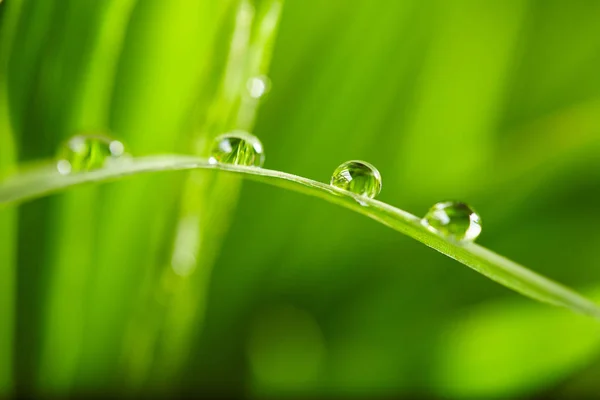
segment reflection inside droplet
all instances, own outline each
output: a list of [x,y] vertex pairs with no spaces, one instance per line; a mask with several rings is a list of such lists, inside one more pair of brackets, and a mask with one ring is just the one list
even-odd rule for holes
[[216,163],[259,167],[263,165],[265,156],[262,144],[258,138],[248,132],[237,130],[219,136],[215,138],[209,161],[212,164],[218,164]]
[[423,225],[433,232],[441,235],[451,240],[462,242],[474,241],[481,234],[481,219],[477,212],[466,203],[451,201],[436,203],[429,211],[421,221]]
[[331,185],[341,189],[349,191],[356,194],[370,198],[373,198],[380,193],[382,185],[382,180],[379,171],[371,164],[363,161],[353,160],[341,164],[334,172],[330,181]]

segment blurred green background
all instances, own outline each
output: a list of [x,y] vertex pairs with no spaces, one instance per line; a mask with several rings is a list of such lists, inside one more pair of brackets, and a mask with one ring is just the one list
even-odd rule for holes
[[[205,156],[214,136],[232,129],[247,129],[261,138],[266,150],[266,167],[325,181],[341,162],[363,158],[378,167],[383,177],[381,200],[422,216],[434,202],[453,198],[471,203],[483,217],[482,245],[600,300],[600,229],[600,43],[600,2],[593,0],[376,0],[86,0],[5,0],[0,5],[0,172],[5,175],[26,164],[53,157],[63,140],[79,132],[107,132],[124,141],[132,154],[188,153]],[[221,394],[239,397],[480,398],[589,398],[600,393],[600,330],[596,321],[525,299],[415,241],[350,211],[287,191],[210,172],[156,174],[86,187],[0,211],[0,396],[141,395]],[[247,81],[268,74],[272,89],[258,100],[249,95]]]

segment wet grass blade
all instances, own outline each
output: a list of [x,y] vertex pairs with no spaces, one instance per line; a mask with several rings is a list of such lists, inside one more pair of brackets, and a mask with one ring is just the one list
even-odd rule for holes
[[238,174],[246,178],[319,198],[344,207],[369,217],[430,247],[456,260],[495,281],[524,295],[543,302],[568,308],[574,311],[600,319],[600,306],[575,292],[481,246],[472,243],[460,244],[451,242],[431,232],[422,226],[418,217],[382,202],[364,198],[317,181],[279,171],[238,166],[208,164],[207,159],[178,155],[164,155],[131,159],[104,169],[66,176],[59,175],[55,170],[54,165],[41,166],[16,175],[0,184],[0,207],[36,198],[86,183],[115,180],[126,176],[160,171],[209,169]]

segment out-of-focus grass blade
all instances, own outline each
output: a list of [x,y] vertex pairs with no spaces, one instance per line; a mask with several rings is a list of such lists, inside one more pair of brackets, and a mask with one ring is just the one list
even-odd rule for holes
[[[441,329],[432,379],[432,387],[441,396],[455,398],[516,398],[528,391],[532,392],[548,385],[549,377],[557,375],[562,376],[576,370],[596,358],[600,349],[600,337],[599,326],[595,321],[572,314],[562,313],[530,303],[525,304],[515,299],[502,299],[480,305],[470,310],[462,310],[446,329]],[[598,300],[600,293],[597,289],[590,297]],[[485,357],[480,356],[485,350]]]
[[[99,220],[95,211],[98,207],[98,188],[91,187],[67,193],[52,203],[52,218],[54,245],[49,248],[46,264],[50,275],[43,304],[45,317],[42,323],[41,353],[37,378],[40,392],[51,396],[68,392],[75,378],[83,339],[82,335],[85,322],[84,300],[88,288],[90,275],[94,269],[94,263],[88,261],[95,259],[95,234]],[[57,56],[59,61],[65,63],[71,75],[85,75],[87,79],[76,80],[69,105],[60,109],[65,115],[65,124],[61,133],[68,135],[94,127],[100,130],[107,127],[115,74],[126,30],[135,0],[112,0],[92,3],[72,3],[68,12],[74,16],[64,27],[68,40],[62,43]],[[86,49],[84,56],[78,57],[81,47]],[[58,86],[56,93],[60,92],[61,82],[52,82]]]
[[[210,59],[208,55],[214,30],[212,6],[214,2],[205,0],[193,2],[177,1],[144,0],[137,2],[130,19],[113,85],[108,128],[136,154],[149,154],[160,151],[183,151],[187,144],[184,132],[188,131],[189,117],[201,80],[202,73]],[[90,275],[90,286],[85,298],[83,340],[74,390],[91,390],[122,385],[128,387],[129,379],[118,366],[122,366],[123,341],[130,319],[147,277],[163,264],[165,238],[172,234],[172,224],[174,207],[180,195],[181,180],[164,177],[157,179],[143,178],[125,185],[119,183],[101,188],[95,215],[99,222],[95,240],[98,251],[90,262],[95,267]]]
[[[199,297],[203,291],[205,272],[204,264],[208,263],[217,247],[209,244],[221,241],[214,230],[210,241],[202,239],[201,226],[212,223],[223,228],[225,221],[213,221],[211,210],[204,207],[206,197],[216,195],[218,183],[205,178],[199,170],[196,174],[190,174],[184,182],[174,212],[179,214],[172,223],[172,232],[164,236],[166,253],[156,264],[155,268],[144,271],[140,293],[135,308],[128,319],[122,346],[122,368],[126,377],[128,389],[132,394],[151,381],[154,390],[164,389],[180,372],[178,367],[189,346],[189,342],[182,331],[187,332],[195,316],[195,310],[203,308],[202,302],[189,296]],[[219,91],[222,85],[240,81],[244,62],[243,56],[247,50],[245,39],[236,38],[236,32],[241,29],[243,34],[252,21],[246,14],[242,15],[240,25],[235,11],[240,2],[231,0],[215,3],[205,1],[203,14],[212,16],[203,23],[202,39],[209,46],[203,49],[203,62],[198,75],[198,92],[189,94],[196,110],[191,126],[184,141],[186,151],[205,152],[213,137],[225,128],[232,128],[226,124],[238,99],[239,89],[236,85],[224,94]],[[231,187],[223,196],[235,203],[239,178],[233,178]],[[192,285],[186,271],[195,271],[194,278],[196,285]],[[227,53],[226,49],[235,54],[234,60],[224,61]],[[198,119],[203,122],[202,126],[197,126]],[[147,313],[150,307],[154,313]]]
[[533,121],[505,135],[505,139],[500,142],[496,150],[499,155],[494,163],[488,166],[486,177],[499,170],[495,182],[484,182],[472,190],[500,200],[496,202],[507,212],[514,210],[519,203],[523,203],[535,193],[537,198],[548,196],[561,188],[556,182],[569,171],[577,167],[584,169],[593,168],[600,152],[600,100],[594,99],[556,112]]
[[425,198],[460,194],[482,177],[481,172],[491,158],[495,130],[504,97],[505,83],[510,71],[526,8],[527,0],[510,0],[499,3],[484,3],[463,0],[450,2],[439,1],[433,18],[437,18],[437,28],[422,73],[403,142],[401,155],[397,159],[399,164],[397,171],[403,179],[403,187],[409,187]]
[[[14,346],[13,342],[16,289],[16,279],[15,262],[17,213],[15,209],[0,210],[0,397],[8,396],[12,392],[13,380],[13,356]],[[21,5],[21,1],[13,1],[8,9],[1,10],[4,14],[0,20],[0,173],[0,177],[14,166],[16,159],[15,139],[8,107],[7,78],[6,80],[9,53],[12,47],[14,34],[17,24]],[[6,4],[0,7],[7,8]]]
[[[126,350],[143,354],[150,351],[154,354],[153,370],[145,377],[157,389],[167,389],[176,376],[181,375],[196,336],[202,331],[212,268],[232,219],[232,211],[236,204],[241,181],[240,176],[208,174],[204,171],[193,171],[188,177],[183,188],[176,231],[171,254],[150,291],[150,295],[164,294],[165,309],[163,318],[153,318],[148,321],[152,327],[158,324],[160,333],[154,341],[154,350],[149,350],[137,345],[139,337],[151,338],[153,333],[147,334],[143,325],[130,332],[131,344],[125,346]],[[251,132],[261,100],[250,95],[248,85],[251,79],[266,78],[282,6],[282,0],[264,0],[256,1],[244,0],[236,4],[231,36],[224,47],[229,49],[223,71],[212,72],[221,79],[216,95],[202,90],[201,99],[209,97],[211,103],[194,131],[196,136],[194,150],[199,156],[207,154],[215,136],[231,130],[240,129]],[[170,281],[169,290],[164,291],[165,281]],[[210,75],[204,79],[216,79]]]
[[415,239],[436,250],[454,259],[501,284],[531,298],[554,305],[566,307],[574,311],[600,319],[600,306],[575,292],[489,250],[473,243],[457,244],[431,232],[421,225],[419,218],[406,212],[376,200],[366,199],[323,183],[279,171],[246,167],[210,164],[205,159],[185,156],[169,156],[141,158],[105,169],[63,177],[53,171],[53,166],[37,169],[15,177],[0,186],[0,203],[9,203],[36,197],[87,182],[97,182],[145,172],[173,170],[211,169],[241,174],[247,178],[303,193],[340,205],[369,217]]

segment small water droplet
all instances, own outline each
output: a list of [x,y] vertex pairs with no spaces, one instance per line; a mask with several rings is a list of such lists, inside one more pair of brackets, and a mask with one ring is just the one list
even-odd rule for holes
[[104,135],[76,135],[65,142],[62,146],[58,154],[57,169],[60,174],[65,175],[75,172],[79,172],[102,168],[108,160],[116,159],[124,154],[124,145],[119,141]]
[[249,96],[255,99],[259,99],[260,98],[270,91],[271,83],[270,79],[267,76],[262,75],[249,78],[246,83],[246,88],[248,92]]
[[362,196],[373,198],[380,193],[382,186],[382,180],[379,171],[372,165],[364,161],[352,160],[341,164],[334,172],[331,178],[330,185],[349,191]]
[[428,212],[422,220],[422,224],[427,227],[430,231],[434,232],[456,241],[473,241],[478,237],[482,230],[480,217],[468,204],[460,202],[448,201],[435,204]]
[[215,139],[209,160],[212,165],[217,163],[238,165],[260,167],[264,164],[264,152],[262,144],[259,139],[247,132],[243,131],[234,131],[219,136]]

